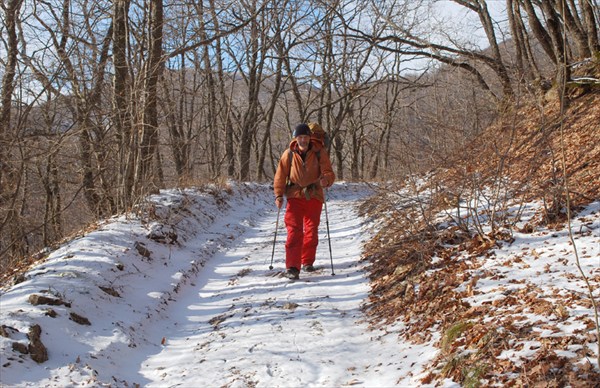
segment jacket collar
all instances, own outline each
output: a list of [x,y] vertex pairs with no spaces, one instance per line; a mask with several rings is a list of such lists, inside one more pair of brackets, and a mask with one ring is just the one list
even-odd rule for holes
[[[322,149],[322,145],[318,140],[312,139],[311,138],[309,148],[307,152],[311,150],[316,152]],[[290,143],[289,148],[294,152],[299,153],[300,151],[296,139],[293,139]]]

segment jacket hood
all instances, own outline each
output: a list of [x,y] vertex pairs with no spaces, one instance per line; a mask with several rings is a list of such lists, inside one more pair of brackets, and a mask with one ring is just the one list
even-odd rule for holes
[[[310,148],[308,149],[311,149],[316,152],[321,150],[322,148],[323,150],[323,144],[319,140],[312,138],[310,140]],[[290,142],[289,147],[289,149],[295,152],[299,151],[298,144],[296,139],[294,139]]]

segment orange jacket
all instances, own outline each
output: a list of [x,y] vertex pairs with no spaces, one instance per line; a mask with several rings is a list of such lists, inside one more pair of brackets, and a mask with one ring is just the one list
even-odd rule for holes
[[[315,140],[311,140],[309,148],[303,161],[298,148],[297,142],[294,138],[290,144],[289,148],[284,151],[280,159],[274,179],[274,193],[276,197],[299,198],[316,198],[324,203],[324,196],[323,189],[320,185],[320,177],[324,177],[327,182],[326,188],[331,186],[335,180],[335,174],[332,168],[329,156],[321,143]],[[291,165],[290,162],[289,152],[292,152]]]

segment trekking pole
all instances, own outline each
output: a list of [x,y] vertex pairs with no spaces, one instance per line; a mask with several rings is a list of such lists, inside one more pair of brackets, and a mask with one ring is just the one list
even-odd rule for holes
[[331,275],[333,276],[335,275],[333,265],[331,242],[329,224],[327,206],[327,200],[326,200],[328,192],[325,188],[324,204],[326,219],[326,223],[328,240],[330,256],[331,264]]
[[277,234],[278,228],[279,217],[281,208],[278,208],[276,225],[274,237],[272,254],[271,263],[269,267],[269,271],[273,269],[273,263],[275,247]]

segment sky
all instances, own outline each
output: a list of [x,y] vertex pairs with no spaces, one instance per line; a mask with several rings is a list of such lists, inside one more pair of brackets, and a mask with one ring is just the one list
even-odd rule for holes
[[[433,34],[433,41],[443,44],[449,44],[448,39],[449,35],[454,42],[460,42],[467,46],[476,46],[482,50],[490,46],[481,22],[477,13],[451,0],[444,0],[442,1],[432,1],[432,7],[429,15],[425,22],[425,29]],[[487,9],[495,25],[497,37],[498,42],[503,40],[502,31],[509,31],[507,21],[506,2],[503,0],[494,0],[486,2]]]
[[[231,183],[231,190],[167,190],[150,198],[138,213],[109,219],[50,253],[46,260],[30,269],[22,282],[0,292],[0,321],[9,337],[0,336],[0,385],[10,387],[118,386],[171,387],[364,387],[419,386],[430,362],[439,354],[437,333],[418,345],[401,339],[406,326],[400,322],[374,330],[362,310],[370,289],[364,261],[360,261],[362,247],[377,227],[359,216],[355,205],[373,193],[367,185],[340,182],[328,190],[327,215],[323,211],[315,273],[301,273],[297,282],[282,277],[285,235],[282,210],[278,217],[269,185]],[[568,248],[568,236],[560,230],[536,235],[516,235],[514,244],[496,250],[496,259],[483,264],[486,271],[502,271],[501,263],[518,256],[530,266],[521,271],[505,271],[505,278],[481,279],[470,303],[485,303],[501,297],[502,282],[518,288],[515,279],[530,278],[555,262],[557,252]],[[600,202],[595,202],[585,209],[573,228],[585,231],[578,238],[578,246],[583,252],[584,270],[600,275]],[[47,349],[49,359],[40,365],[12,348],[14,343],[28,344],[27,332],[36,324],[41,327],[41,340]],[[582,290],[582,281],[554,272],[538,277],[540,287],[555,287]],[[591,314],[579,305],[564,323],[564,331],[580,329],[579,315]],[[519,352],[508,348],[503,357],[532,357],[534,344],[525,344]],[[31,295],[47,296],[66,303],[54,306],[30,304]],[[451,380],[443,380],[435,386],[458,387]],[[574,273],[572,262],[563,264],[566,272]],[[525,250],[537,252],[529,259],[522,254]],[[525,222],[535,204],[523,212]],[[330,227],[330,241],[327,236],[326,219]],[[533,314],[525,319],[540,319]]]

